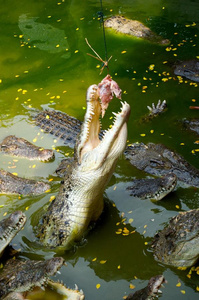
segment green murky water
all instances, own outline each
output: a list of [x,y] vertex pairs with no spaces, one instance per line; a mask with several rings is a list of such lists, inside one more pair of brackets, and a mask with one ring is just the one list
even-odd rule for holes
[[[88,86],[101,81],[96,60],[86,55],[90,50],[85,42],[85,36],[99,54],[104,58],[104,48],[101,27],[96,15],[100,8],[100,1],[43,1],[8,1],[1,1],[0,12],[1,19],[0,34],[0,104],[1,110],[0,127],[0,138],[13,134],[23,137],[40,146],[53,147],[56,151],[56,160],[50,163],[30,162],[23,159],[17,159],[0,154],[1,167],[24,177],[46,180],[53,178],[51,192],[41,196],[34,197],[0,196],[0,219],[6,212],[10,213],[17,209],[25,211],[28,218],[26,226],[13,241],[16,248],[21,249],[21,258],[46,259],[58,254],[52,251],[47,251],[37,244],[35,233],[37,224],[42,212],[42,208],[59,189],[59,181],[53,173],[66,152],[72,155],[72,150],[65,147],[61,141],[56,141],[53,137],[43,133],[35,126],[30,117],[31,107],[39,109],[48,107],[63,111],[82,120],[84,115],[85,95]],[[120,14],[143,22],[158,34],[171,40],[171,47],[157,45],[138,39],[125,37],[106,30],[108,54],[113,56],[110,65],[110,73],[123,89],[123,99],[131,104],[132,111],[128,126],[129,131],[128,142],[148,142],[163,143],[183,155],[189,162],[198,167],[197,136],[184,131],[176,121],[186,117],[198,117],[198,111],[189,110],[190,105],[199,105],[197,85],[185,80],[181,82],[173,75],[170,65],[178,59],[192,59],[199,55],[199,26],[198,22],[199,6],[198,1],[186,0],[153,0],[104,1],[104,15]],[[100,220],[86,238],[85,242],[74,251],[64,254],[68,266],[61,269],[61,274],[56,274],[56,279],[60,279],[71,288],[76,284],[83,289],[87,300],[111,299],[118,300],[131,292],[130,284],[134,285],[136,291],[146,285],[150,277],[162,273],[166,278],[168,283],[163,291],[162,299],[198,299],[197,288],[199,284],[197,272],[192,272],[191,279],[187,277],[189,270],[181,271],[155,262],[148,243],[158,229],[162,229],[167,220],[181,211],[199,207],[199,193],[197,189],[179,189],[159,203],[134,199],[128,195],[126,188],[134,177],[143,177],[147,175],[136,170],[122,157],[104,195],[106,205]],[[159,99],[167,101],[168,109],[163,115],[148,123],[140,123],[141,117],[147,113],[147,106],[153,102],[157,103]],[[132,233],[128,235],[116,234],[116,230],[126,228]],[[49,291],[45,299],[61,299]],[[111,109],[118,110],[120,105],[116,99],[111,105]],[[104,127],[110,124],[110,113],[104,120]],[[180,282],[181,287],[175,286]]]

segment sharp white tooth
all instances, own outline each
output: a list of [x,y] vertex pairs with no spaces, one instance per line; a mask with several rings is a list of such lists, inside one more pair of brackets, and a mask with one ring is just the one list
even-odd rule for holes
[[117,116],[117,113],[113,112],[111,113],[115,116]]
[[162,293],[162,291],[160,290],[158,290],[158,293]]

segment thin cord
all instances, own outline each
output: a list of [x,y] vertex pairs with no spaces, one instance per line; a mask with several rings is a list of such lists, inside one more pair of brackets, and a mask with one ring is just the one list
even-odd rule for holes
[[103,7],[102,0],[100,0],[101,7],[101,11],[97,13],[100,19],[101,24],[102,22],[103,32],[104,45],[105,49],[105,60],[108,61],[107,47],[106,40],[105,32],[104,21]]

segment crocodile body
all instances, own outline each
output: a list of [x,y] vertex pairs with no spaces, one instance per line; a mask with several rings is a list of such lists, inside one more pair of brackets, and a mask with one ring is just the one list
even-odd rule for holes
[[70,116],[65,113],[57,111],[51,110],[46,110],[39,112],[35,117],[35,124],[42,128],[46,133],[48,133],[52,134],[56,137],[62,139],[66,145],[72,148],[74,148],[76,141],[81,129],[82,122],[75,118]]
[[115,117],[114,123],[111,129],[104,133],[102,140],[99,139],[100,125],[99,117],[102,109],[102,105],[99,100],[98,85],[91,85],[87,92],[87,109],[75,153],[73,168],[69,174],[65,176],[64,181],[60,188],[58,195],[50,204],[46,213],[43,217],[39,235],[41,242],[48,247],[68,248],[76,241],[80,239],[86,231],[91,221],[96,221],[99,217],[103,209],[103,192],[112,175],[119,157],[125,148],[127,136],[127,122],[130,112],[130,106],[126,103],[122,103],[122,110],[117,114],[114,113]]
[[40,194],[50,190],[50,185],[46,183],[29,179],[22,178],[12,174],[12,173],[0,169],[0,193],[5,194],[11,194],[30,195],[30,194],[35,195]]
[[130,195],[134,197],[139,197],[137,198],[145,199],[160,200],[168,194],[175,188],[177,181],[177,177],[173,174],[169,174],[162,177],[157,178],[141,179],[135,179],[127,189],[130,191]]
[[137,168],[146,172],[157,176],[161,176],[165,175],[169,173],[174,173],[177,177],[178,181],[187,184],[188,186],[192,186],[199,187],[199,170],[190,165],[183,157],[164,146],[165,145],[159,144],[149,143],[146,145],[142,143],[136,143],[127,147],[125,151],[125,155],[127,159],[129,159],[130,163]]
[[177,267],[189,267],[193,265],[198,261],[199,257],[199,209],[194,209],[186,212],[182,212],[172,218],[167,226],[161,231],[156,234],[153,243],[152,247],[154,251],[154,255],[155,259],[163,263]]

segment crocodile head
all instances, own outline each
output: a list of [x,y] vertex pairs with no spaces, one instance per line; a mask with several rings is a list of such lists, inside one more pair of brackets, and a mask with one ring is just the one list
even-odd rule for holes
[[0,275],[0,296],[2,300],[6,295],[6,299],[12,299],[13,296],[17,297],[17,296],[22,298],[13,298],[16,299],[26,299],[29,297],[24,297],[25,295],[24,293],[30,291],[36,287],[46,287],[48,283],[48,278],[56,274],[58,270],[62,267],[64,263],[64,259],[61,257],[55,257],[45,261],[27,260],[10,259],[5,265]]
[[[100,127],[100,118],[101,112],[104,116],[104,112],[103,103],[99,100],[98,85],[93,85],[88,88],[87,95],[87,109],[76,149],[76,158],[78,162],[80,168],[84,171],[96,170],[104,166],[105,170],[110,168],[117,160],[122,153],[124,149],[126,144],[127,134],[127,123],[130,113],[130,108],[129,104],[121,102],[122,105],[120,113],[114,113],[114,122],[110,129],[104,132],[102,138],[99,138]],[[102,177],[105,174],[101,174]],[[101,98],[103,97],[101,94]]]
[[161,262],[165,264],[171,265],[177,267],[190,267],[198,261],[199,257],[199,209],[195,209],[183,212],[182,212],[170,219],[169,224],[162,230],[155,235],[152,245],[154,252],[154,256],[156,260]]
[[156,275],[158,276],[151,277],[146,287],[133,293],[129,294],[126,300],[137,300],[146,299],[150,300],[158,298],[159,294],[163,292],[160,289],[164,282],[168,283],[167,282],[164,277],[163,275]]
[[0,257],[6,247],[12,240],[18,232],[22,229],[25,224],[26,220],[26,216],[20,211],[17,211],[13,213],[8,217],[0,221]]

